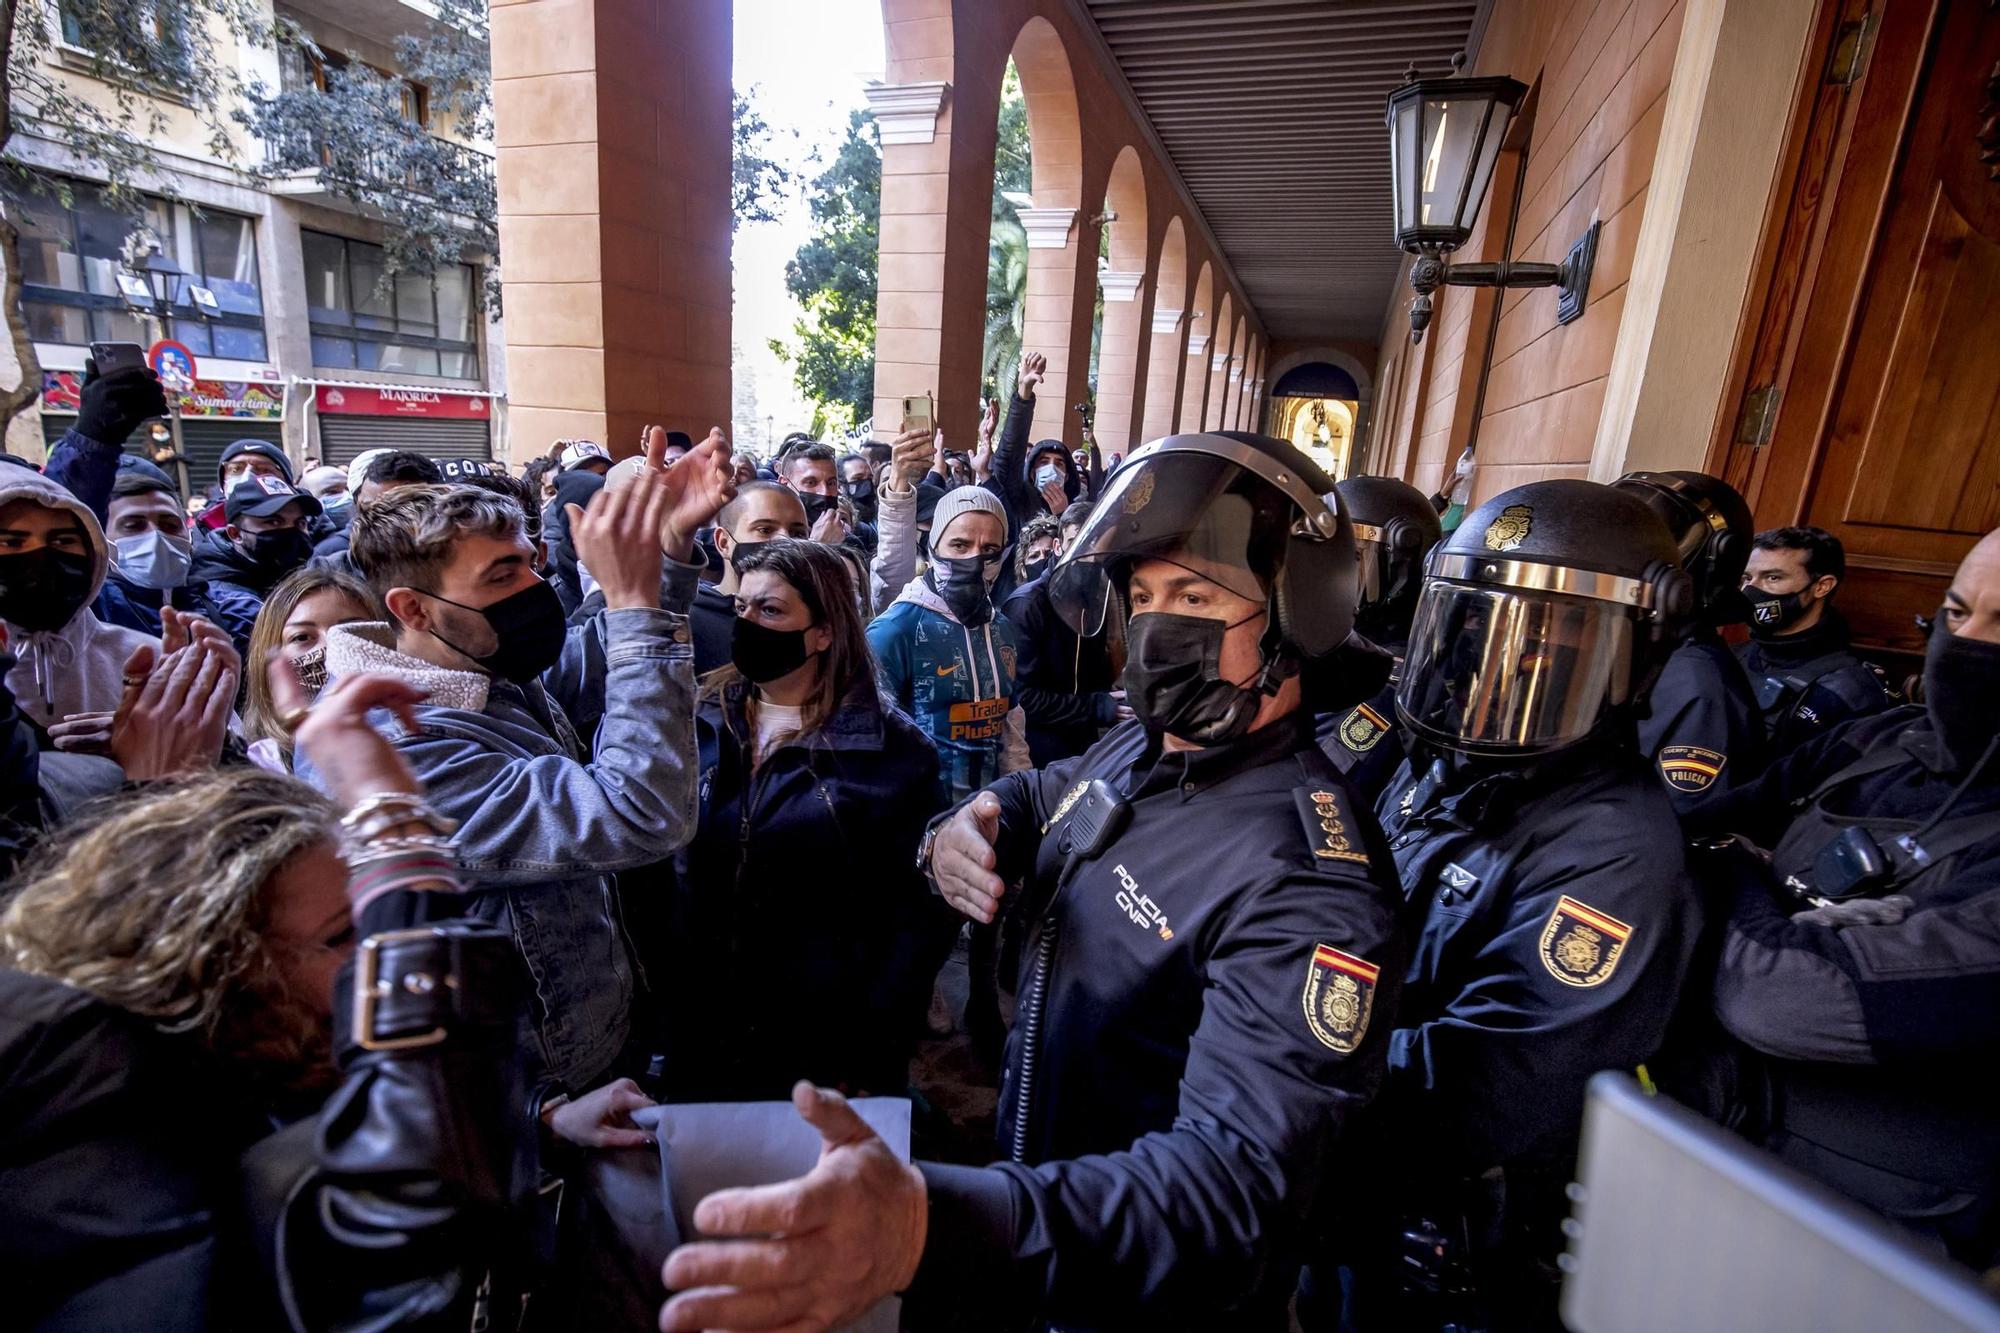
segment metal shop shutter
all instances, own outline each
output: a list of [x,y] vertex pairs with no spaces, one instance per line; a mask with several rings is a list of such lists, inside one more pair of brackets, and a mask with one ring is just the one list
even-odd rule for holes
[[322,460],[328,465],[344,466],[366,450],[380,448],[413,450],[433,459],[462,458],[491,459],[490,423],[485,420],[465,420],[322,414],[317,421]]

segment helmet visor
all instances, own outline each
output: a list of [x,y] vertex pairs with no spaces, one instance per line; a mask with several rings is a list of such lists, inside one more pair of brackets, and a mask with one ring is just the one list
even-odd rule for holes
[[1623,703],[1632,664],[1633,631],[1629,613],[1615,604],[1594,599],[1466,585],[1433,578],[1420,597],[1397,697],[1398,714],[1415,731],[1451,748],[1501,753],[1559,748],[1588,736],[1607,705]]
[[1387,582],[1386,561],[1386,549],[1379,528],[1356,523],[1354,527],[1359,579],[1359,604],[1370,607],[1383,599]]
[[1167,452],[1131,461],[1117,471],[1051,578],[1050,593],[1054,608],[1076,632],[1089,637],[1103,630],[1123,592],[1132,562],[1141,559],[1166,559],[1250,601],[1265,601],[1288,531],[1289,505],[1282,495],[1228,459],[1191,452]]

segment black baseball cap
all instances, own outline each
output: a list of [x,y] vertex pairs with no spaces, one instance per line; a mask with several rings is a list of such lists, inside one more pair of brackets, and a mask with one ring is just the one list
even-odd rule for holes
[[276,477],[252,475],[239,483],[228,492],[224,508],[226,522],[234,524],[244,517],[271,517],[290,504],[299,503],[308,517],[317,516],[324,510],[317,499]]

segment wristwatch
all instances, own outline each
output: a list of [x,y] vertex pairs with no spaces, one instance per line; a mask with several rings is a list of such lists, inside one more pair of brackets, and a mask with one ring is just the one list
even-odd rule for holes
[[934,878],[931,863],[938,831],[941,826],[940,820],[927,827],[920,841],[916,856],[916,868],[928,878]]

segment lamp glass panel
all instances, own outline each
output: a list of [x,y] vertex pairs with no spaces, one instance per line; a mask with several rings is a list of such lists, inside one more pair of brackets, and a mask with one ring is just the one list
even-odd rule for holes
[[1418,194],[1416,188],[1420,166],[1418,146],[1421,138],[1422,101],[1412,98],[1398,107],[1392,128],[1392,172],[1395,226],[1400,234],[1419,225]]
[[1477,221],[1484,197],[1490,186],[1499,152],[1511,119],[1511,112],[1503,103],[1488,103],[1489,124],[1484,139],[1480,144],[1462,219],[1463,225],[1469,229]]
[[1427,227],[1464,228],[1469,220],[1458,216],[1474,148],[1491,103],[1485,98],[1451,97],[1425,101],[1424,125],[1421,221]]

